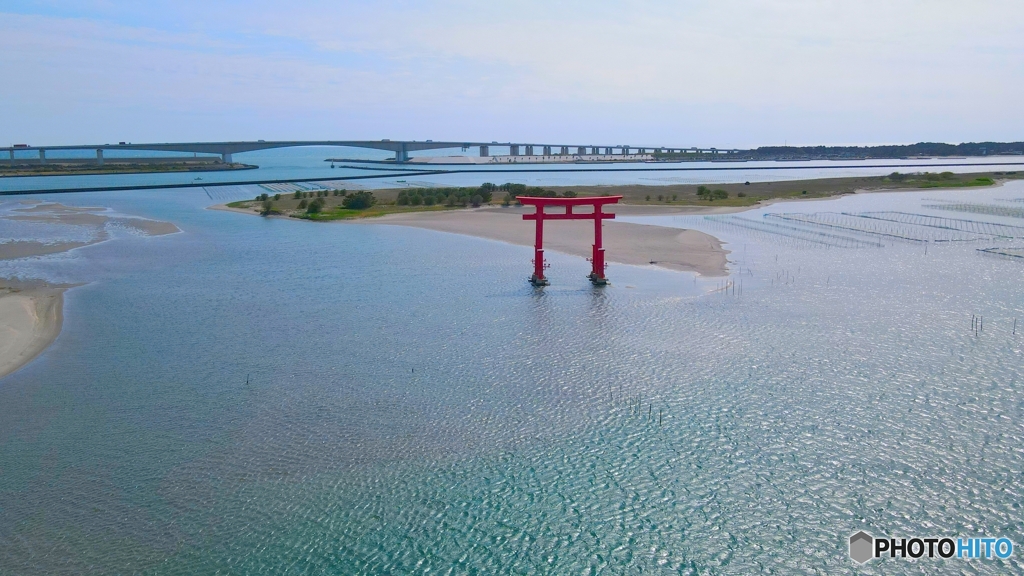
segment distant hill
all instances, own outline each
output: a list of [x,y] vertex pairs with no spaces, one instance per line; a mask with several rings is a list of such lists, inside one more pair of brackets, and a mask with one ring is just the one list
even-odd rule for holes
[[1020,155],[1024,154],[1024,142],[1001,143],[997,142],[984,142],[955,144],[924,142],[908,145],[858,146],[818,146],[804,147],[772,146],[760,147],[754,150],[741,152],[740,156],[753,159],[813,159],[836,158],[848,159],[853,158],[900,158],[916,156],[969,156]]

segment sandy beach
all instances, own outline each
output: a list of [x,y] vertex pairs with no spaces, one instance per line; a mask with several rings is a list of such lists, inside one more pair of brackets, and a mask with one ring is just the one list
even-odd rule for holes
[[[727,253],[720,241],[712,236],[698,231],[612,221],[605,221],[604,234],[607,262],[634,265],[653,265],[673,270],[695,272],[703,276],[721,276],[727,274]],[[534,222],[522,220],[523,214],[532,212],[534,208],[489,206],[483,208],[395,214],[366,219],[333,221],[339,223],[407,226],[490,239],[525,246],[532,246],[534,239]],[[545,249],[583,257],[592,255],[593,223],[589,221],[559,221],[545,226]],[[608,211],[620,215],[720,214],[745,211],[748,207],[666,206],[620,204],[609,207]],[[257,212],[248,208],[237,208],[219,204],[208,208],[254,216]]]
[[[612,221],[605,221],[603,233],[608,262],[635,265],[654,265],[674,270],[695,272],[703,276],[719,276],[727,274],[727,252],[717,238],[698,231]],[[368,224],[383,224],[408,226],[491,239],[524,246],[533,246],[535,223],[521,219],[523,214],[532,212],[532,208],[513,208],[509,207],[425,213],[397,214],[362,222]],[[592,255],[593,223],[588,221],[557,221],[546,224],[544,231],[546,249],[587,258]],[[614,211],[619,214],[644,215],[695,212],[682,207],[661,209],[657,207],[617,206]]]
[[63,294],[67,286],[53,287],[41,282],[24,282],[0,281],[0,378],[15,371],[33,359],[53,342],[61,331],[62,323]]
[[[62,326],[63,293],[73,285],[52,285],[40,280],[0,279],[0,378],[15,371],[33,359],[50,345],[60,333]],[[0,260],[11,260],[59,253],[109,240],[108,225],[132,229],[143,236],[158,236],[181,231],[172,223],[107,214],[105,208],[85,207],[70,207],[53,203],[26,203],[25,207],[9,211],[0,219],[91,228],[91,238],[87,241],[56,241],[52,242],[13,239],[0,242]]]

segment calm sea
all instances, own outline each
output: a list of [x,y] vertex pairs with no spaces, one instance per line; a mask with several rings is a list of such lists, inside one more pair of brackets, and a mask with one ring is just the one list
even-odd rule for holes
[[[375,574],[820,573],[1021,572],[1020,551],[1009,561],[882,560],[857,569],[847,556],[847,537],[860,528],[881,535],[1007,536],[1022,545],[1024,260],[983,254],[977,248],[1020,249],[1012,232],[1024,187],[1015,183],[991,190],[861,195],[834,200],[780,204],[741,215],[654,219],[647,222],[703,229],[729,242],[729,279],[612,264],[609,288],[590,288],[586,260],[552,253],[549,289],[528,286],[531,249],[461,236],[377,224],[314,224],[205,210],[211,199],[202,190],[89,193],[48,197],[177,223],[184,233],[155,238],[122,237],[65,255],[1,263],[0,273],[87,283],[66,293],[64,329],[56,343],[33,363],[0,381],[0,574]],[[943,210],[959,202],[999,207],[993,214]]]

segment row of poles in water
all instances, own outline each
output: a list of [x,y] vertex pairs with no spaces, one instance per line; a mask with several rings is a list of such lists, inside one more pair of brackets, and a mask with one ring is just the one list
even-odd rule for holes
[[[972,314],[971,323],[971,330],[975,336],[979,336],[984,330],[984,323],[983,316]],[[1014,318],[1012,322],[1011,335],[1016,335],[1017,318]]]
[[[648,403],[648,409],[645,416],[643,409],[643,399],[642,395],[631,395],[626,398],[626,402],[628,407],[630,416],[639,416],[645,418],[646,421],[653,423],[655,420],[653,412],[653,403]],[[664,413],[660,407],[656,420],[659,427],[662,425]],[[615,399],[614,392],[610,392],[610,399],[613,403]]]

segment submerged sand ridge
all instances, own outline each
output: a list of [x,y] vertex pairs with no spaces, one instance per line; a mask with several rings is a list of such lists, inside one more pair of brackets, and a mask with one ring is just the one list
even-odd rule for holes
[[[60,333],[62,325],[63,294],[71,285],[53,285],[41,280],[0,279],[0,378],[15,371],[29,362],[50,345]],[[14,260],[60,253],[101,242],[110,238],[108,227],[118,227],[143,236],[157,236],[180,231],[174,224],[107,213],[106,208],[70,207],[53,203],[28,203],[26,207],[9,210],[0,216],[0,234],[4,232],[3,220],[82,228],[88,239],[47,241],[36,239],[0,238],[0,260]]]
[[[718,239],[699,231],[622,222],[611,220],[604,223],[603,232],[606,257],[609,262],[633,265],[654,265],[678,271],[691,271],[706,276],[719,276],[727,274],[727,252]],[[491,239],[526,246],[534,246],[535,222],[523,220],[524,209],[502,208],[484,208],[470,211],[422,212],[387,216],[364,223],[386,224],[408,226]],[[594,225],[589,221],[563,221],[546,222],[544,229],[544,245],[546,249],[584,257],[591,257]]]
[[0,224],[4,220],[78,227],[86,230],[90,236],[89,240],[65,240],[47,241],[18,239],[0,240],[0,260],[5,260],[59,253],[104,241],[111,237],[107,227],[118,227],[145,236],[158,236],[180,231],[173,223],[117,215],[106,213],[106,208],[96,207],[71,207],[53,203],[37,203],[26,207],[13,209],[0,217]]

